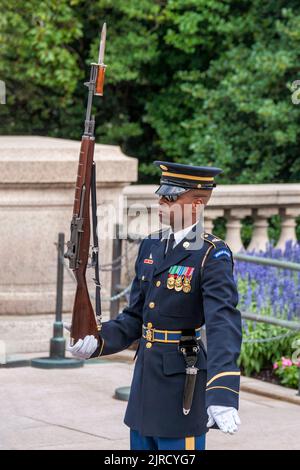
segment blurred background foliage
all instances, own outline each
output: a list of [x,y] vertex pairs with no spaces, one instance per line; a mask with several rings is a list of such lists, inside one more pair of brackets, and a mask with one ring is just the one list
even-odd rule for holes
[[[86,93],[83,83],[88,77],[89,63],[97,58],[100,27],[105,20],[108,27],[106,57],[107,66],[105,97],[96,103],[97,141],[121,145],[124,152],[138,158],[140,163],[140,182],[150,183],[155,181],[156,169],[150,164],[155,158],[223,167],[224,173],[219,179],[219,183],[263,183],[298,182],[300,177],[299,145],[300,141],[300,107],[291,103],[292,83],[300,77],[300,25],[299,2],[295,0],[222,0],[95,0],[91,2],[80,0],[13,0],[0,0],[0,79],[7,83],[7,105],[0,107],[0,134],[33,134],[79,139],[82,134]],[[244,237],[249,238],[249,229],[245,224]]]

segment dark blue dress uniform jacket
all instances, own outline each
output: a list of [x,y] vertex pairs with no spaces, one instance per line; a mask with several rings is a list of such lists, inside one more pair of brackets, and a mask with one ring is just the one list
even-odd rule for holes
[[[201,435],[207,431],[207,407],[211,405],[223,405],[238,408],[239,386],[240,373],[237,364],[241,341],[241,322],[240,313],[236,307],[238,300],[237,290],[233,277],[233,265],[232,254],[225,242],[213,235],[203,233],[203,247],[193,251],[184,239],[164,258],[165,240],[146,238],[141,243],[135,267],[136,274],[132,286],[129,304],[117,318],[103,323],[101,334],[103,339],[101,347],[93,356],[113,354],[130,346],[135,340],[140,339],[129,401],[124,421],[131,429],[139,431],[143,435],[176,438]],[[188,415],[183,415],[182,406],[185,377],[185,363],[176,343],[150,343],[142,337],[142,325],[150,322],[158,330],[177,330],[201,327],[205,322],[207,338],[207,353],[202,346],[196,365],[199,369],[192,407]],[[168,270],[175,265],[195,267],[191,281],[191,291],[188,293],[167,289]]]

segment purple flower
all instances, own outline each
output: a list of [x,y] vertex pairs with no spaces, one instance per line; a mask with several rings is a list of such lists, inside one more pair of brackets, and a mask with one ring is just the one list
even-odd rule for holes
[[[240,302],[239,306],[241,310],[248,311],[253,311],[262,315],[276,316],[290,320],[300,321],[300,272],[241,261],[236,261],[235,266],[235,277],[239,286]],[[265,252],[247,252],[252,255],[281,260],[285,260],[300,263],[300,243],[288,241],[283,251],[269,244]]]

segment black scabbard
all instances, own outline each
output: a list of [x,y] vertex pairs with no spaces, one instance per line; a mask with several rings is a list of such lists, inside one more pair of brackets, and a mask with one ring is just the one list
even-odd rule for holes
[[192,405],[197,375],[198,369],[195,367],[187,367],[186,370],[186,374],[184,390],[183,399],[183,411],[184,415],[190,414],[189,413]]
[[183,333],[180,340],[179,345],[179,350],[183,355],[185,361],[186,367],[186,374],[184,390],[183,395],[183,414],[188,415],[190,411],[192,405],[194,392],[195,388],[198,369],[199,368],[195,367],[197,361],[197,357],[200,349],[197,339],[194,335],[188,335]]

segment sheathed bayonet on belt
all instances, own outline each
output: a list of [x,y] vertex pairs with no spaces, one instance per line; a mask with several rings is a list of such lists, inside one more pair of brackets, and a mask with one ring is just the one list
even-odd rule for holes
[[186,374],[184,390],[183,397],[183,414],[188,415],[190,411],[192,404],[196,381],[198,369],[199,368],[195,367],[197,361],[197,357],[200,350],[200,347],[195,336],[183,331],[178,347],[184,358],[186,366]]

